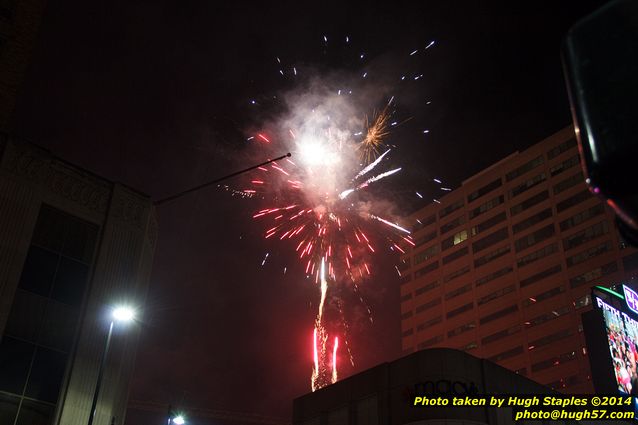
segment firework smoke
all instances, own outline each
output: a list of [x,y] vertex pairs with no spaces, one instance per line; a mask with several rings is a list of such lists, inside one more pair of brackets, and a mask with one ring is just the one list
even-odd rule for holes
[[[391,150],[386,141],[392,127],[400,122],[394,118],[395,99],[383,84],[374,84],[367,71],[356,77],[335,74],[327,78],[308,78],[302,81],[298,74],[305,70],[295,68],[294,76],[298,84],[297,89],[277,98],[284,100],[285,108],[279,119],[266,123],[247,138],[272,157],[279,151],[291,151],[292,157],[259,169],[243,193],[259,195],[273,204],[253,214],[255,219],[270,221],[264,237],[290,242],[305,272],[315,282],[319,299],[312,337],[312,364],[311,387],[313,391],[337,380],[340,339],[350,354],[342,299],[336,299],[340,287],[350,286],[364,303],[359,287],[373,272],[369,259],[376,251],[374,240],[382,239],[388,248],[396,252],[404,252],[405,246],[414,244],[407,229],[393,219],[389,202],[375,196],[375,187],[401,171],[401,167],[391,165]],[[372,121],[367,118],[372,110]]]

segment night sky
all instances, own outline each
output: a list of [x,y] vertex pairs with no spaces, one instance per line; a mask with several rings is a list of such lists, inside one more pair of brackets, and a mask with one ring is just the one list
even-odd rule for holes
[[[17,105],[15,133],[90,171],[137,189],[157,199],[265,160],[246,139],[279,112],[281,96],[309,74],[333,79],[335,75],[370,76],[366,91],[373,101],[365,115],[383,106],[378,100],[396,94],[395,118],[403,123],[391,132],[387,141],[400,147],[393,160],[405,169],[398,178],[384,186],[402,216],[442,195],[433,177],[454,189],[466,178],[515,151],[524,149],[571,123],[560,60],[560,41],[571,24],[605,2],[589,0],[518,2],[424,1],[416,5],[296,2],[136,1],[89,2],[76,0],[50,0],[41,28],[38,43]],[[263,240],[264,226],[250,218],[262,206],[257,199],[243,199],[214,187],[158,207],[159,237],[130,399],[141,401],[253,413],[290,418],[292,399],[309,391],[311,364],[310,340],[317,299],[316,286],[306,279],[290,245]],[[399,293],[395,254],[386,250],[372,258],[376,273],[362,291],[375,320],[371,323],[362,303],[351,302],[351,343],[356,367],[343,360],[342,377],[400,356]],[[130,409],[127,424],[155,424],[160,414]],[[401,74],[424,77],[399,84]],[[300,77],[290,75],[292,65],[300,69]],[[204,419],[194,423],[222,423]]]

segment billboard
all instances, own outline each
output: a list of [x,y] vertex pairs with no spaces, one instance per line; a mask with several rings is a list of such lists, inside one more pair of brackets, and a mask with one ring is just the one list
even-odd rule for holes
[[[609,389],[613,386],[615,390],[623,394],[638,395],[638,312],[638,294],[630,288],[623,285],[623,293],[614,292],[602,287],[594,287],[592,293],[592,303],[595,309],[602,315],[604,332],[599,332],[604,334],[606,350],[606,355],[601,355],[605,350],[593,350],[588,337],[592,365],[605,365],[604,370],[612,371],[611,376],[608,372],[606,379],[607,383],[603,386]],[[595,382],[597,392],[599,385]],[[596,338],[600,347],[600,339]]]

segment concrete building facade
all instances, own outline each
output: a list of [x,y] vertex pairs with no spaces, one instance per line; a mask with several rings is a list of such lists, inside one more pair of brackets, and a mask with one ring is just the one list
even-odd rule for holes
[[590,193],[584,181],[577,145],[572,128],[567,128],[522,152],[516,152],[467,180],[457,189],[412,215],[408,220],[413,226],[414,245],[401,258],[401,315],[402,347],[405,353],[433,347],[447,347],[459,349],[494,362],[552,388],[573,393],[591,392],[590,369],[580,315],[591,307],[590,286],[632,281],[638,273],[638,252],[624,243],[615,229],[613,213],[596,197]]
[[539,384],[505,369],[489,361],[478,358],[458,350],[440,348],[420,351],[389,363],[385,363],[298,398],[293,401],[293,425],[380,425],[425,424],[429,425],[550,424],[558,425],[575,422],[559,420],[514,421],[511,407],[492,408],[488,407],[466,407],[450,406],[444,407],[414,406],[415,395],[432,398],[495,395],[529,395],[538,394],[551,395],[552,391]]
[[[110,321],[110,307],[121,302],[142,308],[147,291],[157,231],[154,209],[148,197],[122,185],[108,181],[58,159],[46,151],[29,144],[1,136],[0,145],[0,424],[67,425],[87,423],[101,358]],[[128,390],[140,328],[134,323],[126,328],[115,327],[97,406],[95,425],[123,425],[128,395]]]

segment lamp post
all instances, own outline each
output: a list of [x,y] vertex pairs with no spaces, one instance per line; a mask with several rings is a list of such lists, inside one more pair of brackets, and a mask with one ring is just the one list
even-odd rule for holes
[[92,425],[95,417],[98,398],[109,349],[112,335],[112,333],[115,322],[126,323],[131,322],[135,316],[134,310],[129,307],[121,306],[113,309],[111,315],[111,320],[101,360],[100,366],[98,372],[98,376],[92,402],[88,424],[88,425]]

